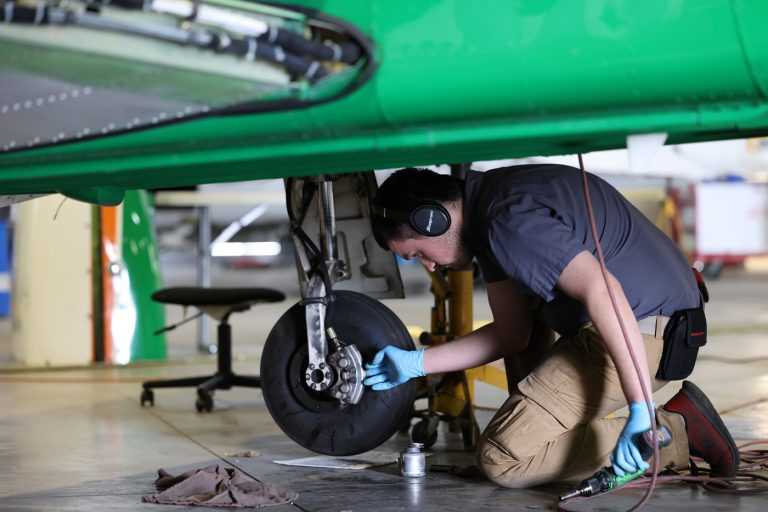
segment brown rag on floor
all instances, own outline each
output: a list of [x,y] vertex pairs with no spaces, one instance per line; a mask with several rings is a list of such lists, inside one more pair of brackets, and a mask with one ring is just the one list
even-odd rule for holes
[[212,465],[204,468],[191,470],[175,477],[160,468],[155,485],[160,492],[142,498],[143,502],[162,504],[232,508],[257,507],[292,503],[298,498],[298,493],[256,480],[233,468]]

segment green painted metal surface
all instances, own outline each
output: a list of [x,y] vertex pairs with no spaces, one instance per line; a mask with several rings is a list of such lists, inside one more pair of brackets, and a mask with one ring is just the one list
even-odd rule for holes
[[68,197],[81,201],[104,206],[112,206],[120,204],[124,199],[125,193],[124,189],[106,186],[95,188],[79,188],[75,190],[62,190],[61,192]]
[[122,242],[122,257],[130,279],[131,291],[137,314],[135,328],[130,351],[130,361],[166,359],[166,341],[164,333],[157,335],[153,332],[166,325],[163,305],[153,301],[150,297],[152,293],[162,287],[158,257],[152,223],[152,209],[149,195],[144,191],[127,191],[123,203]]
[[[467,2],[460,0],[361,2],[330,0],[303,3],[355,25],[373,41],[378,69],[366,84],[348,96],[313,107],[282,112],[209,117],[124,135],[0,156],[0,193],[36,192],[105,186],[130,189],[352,171],[363,169],[563,153],[623,147],[628,134],[667,131],[671,143],[732,138],[768,133],[768,30],[764,30],[768,3],[761,0],[548,0]],[[321,89],[309,88],[306,94],[324,94]]]

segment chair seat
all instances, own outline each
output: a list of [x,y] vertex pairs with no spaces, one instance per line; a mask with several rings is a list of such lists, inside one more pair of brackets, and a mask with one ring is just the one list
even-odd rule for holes
[[285,299],[285,295],[281,292],[273,289],[263,288],[218,288],[196,287],[171,287],[158,290],[152,294],[152,300],[163,303],[190,306],[233,305],[245,303],[279,302]]

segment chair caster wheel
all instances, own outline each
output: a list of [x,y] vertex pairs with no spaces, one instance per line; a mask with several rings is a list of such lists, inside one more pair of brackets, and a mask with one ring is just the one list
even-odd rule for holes
[[198,397],[195,404],[197,412],[212,412],[214,407],[214,403],[213,398],[211,393],[204,391],[198,391]]
[[411,438],[413,442],[422,443],[425,449],[428,449],[436,443],[438,436],[437,427],[440,419],[436,416],[430,416],[430,417],[423,419],[414,425],[411,431]]
[[140,399],[141,406],[144,407],[147,403],[150,407],[154,407],[154,392],[150,389],[144,389],[141,394]]

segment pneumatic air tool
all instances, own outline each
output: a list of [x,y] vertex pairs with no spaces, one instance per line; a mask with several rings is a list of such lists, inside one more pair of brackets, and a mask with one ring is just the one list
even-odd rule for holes
[[[588,497],[615,489],[641,476],[645,473],[644,468],[632,473],[627,473],[622,476],[617,476],[611,467],[604,467],[588,478],[581,482],[577,489],[560,497],[560,501],[564,501],[575,497]],[[650,429],[642,434],[638,434],[634,440],[644,460],[648,460],[652,457],[654,450],[653,434]],[[660,448],[668,446],[671,441],[671,434],[666,427],[660,426],[657,430],[658,443]]]

